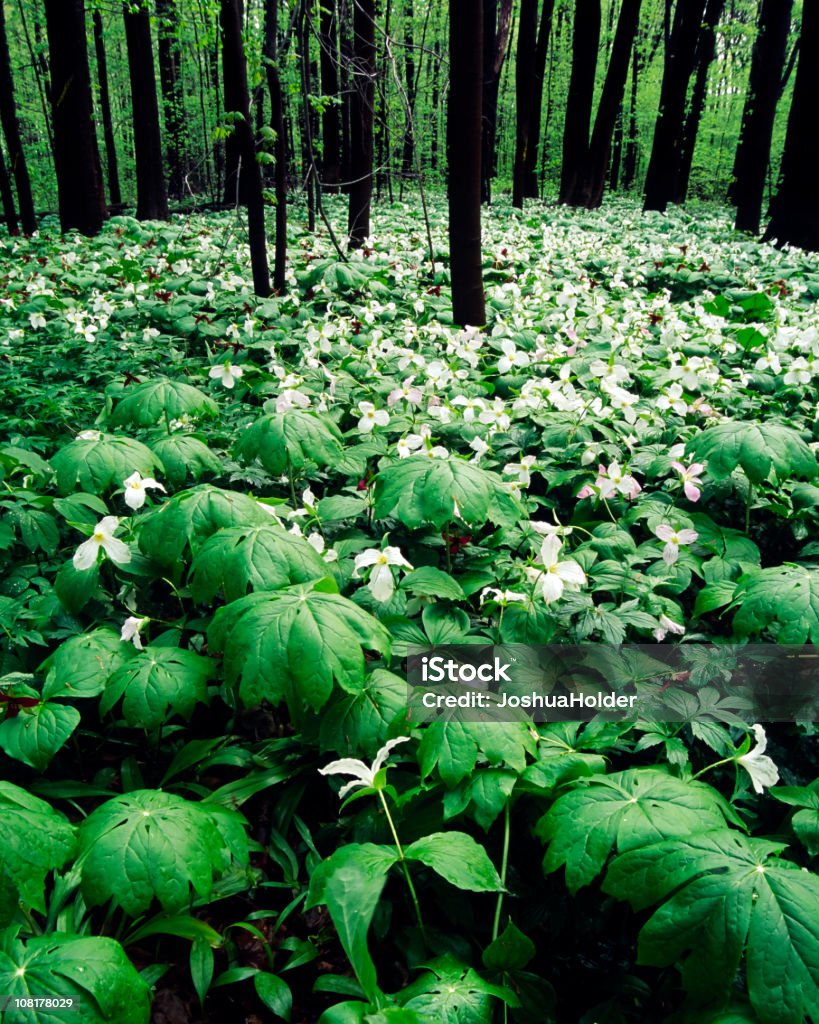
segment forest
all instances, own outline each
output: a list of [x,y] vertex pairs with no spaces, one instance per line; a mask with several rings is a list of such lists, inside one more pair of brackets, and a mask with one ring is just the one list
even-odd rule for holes
[[0,1024],[819,1024],[819,690],[814,667],[819,636],[819,132],[819,0],[0,0]]

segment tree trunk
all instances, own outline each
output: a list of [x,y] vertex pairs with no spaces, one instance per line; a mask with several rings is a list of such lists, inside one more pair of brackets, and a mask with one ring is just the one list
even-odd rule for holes
[[601,9],[600,0],[576,0],[573,34],[573,55],[563,140],[563,151],[559,203],[571,203],[582,181],[588,150],[595,75],[601,23]]
[[106,56],[102,18],[98,9],[93,11],[93,31],[97,64],[97,70],[105,147],[110,201],[113,206],[120,206],[122,201],[111,110]]
[[638,45],[636,41],[632,55],[631,80],[627,138],[624,150],[622,184],[624,191],[632,188],[635,182],[639,157],[639,145],[637,115],[637,103],[639,76],[641,65]]
[[449,38],[450,84],[447,127],[449,224],[450,258],[454,322],[461,326],[481,326],[485,324],[485,307],[482,274],[481,220],[481,111],[483,80],[483,23],[482,0],[449,0],[450,26]]
[[15,181],[22,225],[24,233],[30,235],[36,231],[37,227],[30,181],[27,165],[21,139],[16,109],[9,51],[5,23],[4,4],[0,1],[0,117],[6,142],[11,168]]
[[15,235],[19,233],[18,221],[11,184],[2,148],[0,148],[0,201],[2,205],[4,218],[9,235]]
[[535,69],[535,57],[537,22],[537,0],[521,0],[518,29],[518,39],[515,70],[516,96],[516,128],[515,155],[513,173],[513,207],[522,208],[525,194],[524,176],[530,132],[531,108],[534,89]]
[[543,0],[534,59],[534,75],[532,83],[532,94],[530,112],[530,122],[526,152],[524,163],[523,184],[525,197],[536,198],[538,194],[537,173],[544,84],[546,65],[554,6],[554,0]]
[[338,73],[338,65],[339,61],[336,4],[335,0],[320,0],[319,26],[321,87],[323,95],[331,99],[322,116],[322,168],[323,188],[328,191],[337,191],[341,177],[341,142],[339,108],[337,104],[339,90]]
[[273,286],[278,295],[286,292],[287,228],[287,141],[284,112],[284,99],[279,72],[278,10],[279,0],[266,0],[265,15],[265,39],[263,51],[266,75],[271,104],[271,127],[275,134],[274,154],[275,166],[276,222],[274,273]]
[[599,103],[588,152],[582,186],[574,198],[581,204],[589,208],[598,208],[602,203],[606,174],[610,159],[613,133],[624,95],[630,60],[640,16],[641,0],[623,0],[612,46],[610,60]]
[[793,0],[763,0],[758,23],[758,33],[753,48],[748,89],[743,112],[741,132],[733,169],[734,181],[728,197],[737,205],[736,229],[758,234],[766,175],[770,161],[770,149],[790,26]]
[[372,192],[375,53],[375,0],[355,0],[353,19],[353,40],[351,69],[350,140],[350,175],[348,229],[348,244],[351,249],[360,248],[369,233]]
[[250,99],[242,33],[242,0],[220,0],[220,25],[222,36],[225,98],[230,96],[233,105],[225,108],[234,114],[234,134],[238,148],[238,158],[247,193],[248,229],[251,267],[255,295],[262,297],[270,295],[270,286],[266,244],[264,209],[261,169],[257,158],[250,111]]
[[169,220],[166,186],[163,170],[163,159],[149,14],[147,9],[132,11],[127,0],[123,7],[133,112],[135,160],[137,187],[137,206],[136,215],[139,220]]
[[708,0],[697,46],[696,73],[689,111],[685,121],[682,139],[680,156],[672,202],[683,203],[687,196],[689,181],[700,123],[705,103],[709,70],[716,54],[716,33],[725,5],[725,0]]
[[764,238],[779,245],[788,244],[810,251],[819,251],[819,191],[816,187],[816,169],[819,165],[819,134],[816,130],[815,119],[816,98],[819,94],[819,0],[804,0],[800,41],[800,51],[790,110],[777,194],[772,204],[770,221]]
[[408,107],[405,122],[402,151],[402,175],[409,178],[414,172],[414,138],[411,103],[415,93],[415,80],[414,37],[413,30],[414,10],[412,0],[407,0],[404,15],[404,57],[405,83]]
[[494,0],[484,0],[484,25],[483,29],[484,51],[484,73],[483,77],[482,116],[481,194],[482,202],[491,202],[491,182],[496,173],[497,161],[496,143],[498,103],[500,79],[510,35],[512,16],[512,0]]
[[184,123],[185,119],[184,100],[181,84],[180,64],[181,54],[177,33],[178,29],[178,15],[176,0],[157,0],[156,7],[158,23],[158,59],[167,148],[168,178],[168,193],[172,198],[181,199],[184,193],[185,136]]
[[96,235],[101,229],[105,214],[105,204],[101,166],[92,112],[92,98],[86,39],[84,0],[45,0],[51,76],[50,96],[54,133],[55,167],[58,187],[61,228],[64,232],[73,229],[90,236]]
[[644,209],[664,212],[674,193],[674,183],[681,152],[687,90],[694,64],[698,38],[706,0],[677,0],[673,23],[668,38],[655,132],[646,180]]

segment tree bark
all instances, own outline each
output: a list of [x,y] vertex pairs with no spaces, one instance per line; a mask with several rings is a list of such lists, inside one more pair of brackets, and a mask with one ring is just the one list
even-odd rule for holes
[[105,204],[101,166],[92,111],[92,98],[86,38],[84,0],[45,0],[51,79],[50,95],[54,134],[55,167],[58,187],[61,228],[65,231],[76,229],[88,236],[96,235],[101,229],[105,215]]
[[554,6],[554,0],[543,0],[535,50],[530,119],[526,152],[524,163],[523,184],[525,197],[536,198],[538,194],[537,176],[539,147],[542,112],[544,82]]
[[677,0],[672,27],[668,36],[658,112],[651,155],[646,179],[644,209],[664,212],[674,193],[674,184],[681,152],[687,91],[694,64],[697,43],[706,0]]
[[775,240],[778,245],[788,244],[810,251],[819,251],[819,191],[816,187],[816,170],[819,165],[819,137],[815,125],[816,100],[819,95],[819,0],[804,0],[799,55],[783,154],[777,194],[772,204],[770,221],[764,236],[765,240]]
[[563,140],[563,152],[559,203],[572,203],[582,180],[588,152],[595,75],[601,23],[601,9],[600,0],[576,0],[573,34],[573,55]]
[[481,326],[485,324],[485,305],[482,274],[481,221],[481,114],[483,79],[483,23],[482,0],[449,0],[450,26],[449,39],[450,83],[447,128],[450,260],[454,322],[461,326]]
[[4,218],[9,235],[17,235],[19,231],[18,221],[11,184],[2,148],[0,148],[0,201],[2,205]]
[[180,63],[181,52],[177,36],[178,18],[176,0],[157,0],[156,5],[158,24],[158,56],[160,83],[167,145],[168,192],[171,197],[181,199],[184,193],[185,159],[184,100],[181,85]]
[[770,160],[771,143],[790,26],[793,0],[762,0],[758,24],[758,33],[753,47],[748,88],[743,112],[741,132],[733,169],[734,181],[728,197],[737,205],[736,229],[758,234],[766,176]]
[[351,249],[360,248],[369,233],[371,202],[372,198],[375,53],[375,0],[356,0],[353,15],[353,40],[351,69],[350,140],[350,171],[348,233],[348,244]]
[[529,142],[531,111],[535,74],[535,57],[537,22],[537,0],[521,0],[518,28],[518,39],[515,69],[516,97],[516,127],[515,154],[513,174],[513,207],[522,208],[525,194],[524,175]]
[[267,257],[263,195],[261,169],[257,157],[250,112],[250,99],[242,34],[242,0],[220,0],[220,24],[222,35],[225,97],[231,96],[232,105],[225,110],[234,112],[234,130],[242,176],[245,182],[251,267],[255,295],[266,298],[270,293],[269,271]]
[[132,10],[126,0],[123,9],[133,110],[135,161],[137,186],[137,206],[136,215],[139,220],[169,220],[166,186],[163,170],[163,157],[149,15],[147,9]]
[[96,8],[93,12],[93,31],[97,64],[97,70],[105,147],[110,201],[113,206],[120,206],[122,202],[118,166],[111,111],[107,65],[102,17]]
[[321,89],[324,96],[331,99],[322,116],[322,168],[323,188],[328,191],[337,191],[341,177],[341,141],[339,108],[337,104],[339,90],[338,73],[339,56],[336,5],[335,0],[320,0],[319,28]]
[[24,233],[30,235],[36,231],[37,227],[29,175],[21,138],[17,114],[6,29],[3,3],[0,1],[0,117],[6,142],[11,170],[15,181],[22,225]]
[[496,143],[498,102],[500,79],[509,41],[512,16],[512,0],[484,0],[484,25],[483,29],[484,59],[482,114],[481,197],[483,202],[491,202],[491,182],[496,173],[497,163]]
[[274,154],[275,166],[276,222],[273,288],[279,295],[286,291],[287,230],[287,141],[284,112],[284,99],[279,72],[278,10],[279,0],[266,0],[265,15],[265,40],[263,53],[267,81],[271,104],[271,127],[275,134]]
[[637,118],[637,102],[639,78],[641,64],[638,44],[635,42],[632,55],[631,80],[627,136],[624,149],[622,183],[622,189],[627,190],[633,187],[636,177],[639,158],[639,142]]

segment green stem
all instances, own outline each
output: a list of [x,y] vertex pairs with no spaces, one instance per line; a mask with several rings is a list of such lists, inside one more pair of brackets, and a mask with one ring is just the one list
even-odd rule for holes
[[703,768],[692,776],[692,781],[697,779],[698,777],[711,770],[719,766],[736,761],[736,756],[719,760]]
[[426,941],[426,932],[416,891],[411,878],[403,849],[401,844],[383,792],[379,789],[378,794],[385,813],[404,874],[412,901],[422,938]]
[[27,923],[32,935],[39,936],[43,934],[42,928],[37,923],[28,907],[24,904],[20,904],[20,910]]
[[[502,853],[501,874],[501,880],[505,890],[508,864],[508,860],[510,840],[510,804],[507,799],[504,809],[504,832]],[[504,895],[502,890],[498,895],[496,904],[492,934],[492,942],[498,938]]]

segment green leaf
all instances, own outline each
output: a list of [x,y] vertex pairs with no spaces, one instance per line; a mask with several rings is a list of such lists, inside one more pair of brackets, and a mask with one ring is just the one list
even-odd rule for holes
[[200,485],[192,489],[181,492],[154,510],[141,517],[138,535],[139,546],[145,554],[166,566],[175,566],[181,559],[187,546],[195,551],[200,544],[218,530],[226,527],[270,524],[270,515],[259,502],[243,494],[225,490],[208,485]]
[[689,441],[686,450],[688,455],[701,462],[707,463],[708,473],[717,480],[729,476],[737,467],[741,467],[753,483],[760,484],[772,477],[780,483],[792,477],[813,478],[817,472],[817,460],[811,449],[796,430],[774,422],[748,422],[728,420],[702,431]]
[[364,650],[374,650],[384,654],[389,653],[389,634],[378,621],[351,601],[335,593],[322,592],[315,583],[271,593],[250,594],[217,611],[208,633],[211,649],[224,652],[226,677],[228,684],[239,682],[239,695],[245,706],[255,706],[265,699],[275,704],[287,699],[292,714],[299,714],[304,704],[318,710],[326,704],[332,693],[334,680],[348,692],[356,693],[362,685],[365,675]]
[[61,934],[53,934],[29,939],[24,943],[17,938],[11,928],[0,934],[0,989],[5,997],[72,999],[79,1009],[75,1011],[40,1009],[7,1009],[3,1016],[4,1024],[58,1024],[59,1020],[80,1021],[85,1024],[149,1024],[151,999],[149,987],[130,962],[119,943],[108,937],[79,937]]
[[367,933],[391,866],[397,862],[397,853],[389,848],[368,843],[364,844],[349,844],[339,848],[316,867],[311,876],[306,905],[306,910],[322,904],[327,906],[340,940],[367,998],[375,1003],[378,993],[375,968],[367,944]]
[[[136,790],[105,802],[91,813],[79,827],[79,862],[82,868],[82,892],[91,907],[111,900],[133,917],[145,912],[155,898],[167,913],[173,914],[187,908],[194,896],[208,898],[215,880],[229,867],[231,860],[222,823],[221,814],[233,815],[238,822],[244,820],[222,807],[218,816],[211,807],[186,800],[178,796],[153,790]],[[246,849],[242,860],[247,863]]]
[[116,632],[106,627],[102,627],[66,640],[57,649],[40,667],[40,672],[47,672],[46,681],[43,688],[43,699],[57,697],[93,697],[101,694],[110,675],[136,655],[133,645],[122,641]]
[[224,528],[208,539],[197,552],[193,559],[191,585],[192,597],[199,603],[210,601],[220,590],[228,603],[245,595],[249,591],[273,591],[327,576],[327,566],[317,552],[306,540],[292,535],[282,528],[271,522],[253,527],[241,526]]
[[405,857],[409,860],[417,860],[429,867],[447,881],[461,889],[478,892],[497,892],[504,888],[502,882],[484,849],[469,835],[459,832],[432,833],[405,847]]
[[[8,782],[0,781],[0,881],[7,883],[0,886],[0,924],[9,922],[17,909],[18,900],[40,912],[44,912],[44,885],[46,875],[52,870],[61,868],[73,855],[76,843],[74,829],[62,815],[56,811],[45,801]],[[1,989],[5,994],[9,994],[7,989]]]
[[189,959],[191,978],[201,1006],[203,1004],[213,978],[214,964],[214,956],[212,944],[201,935],[194,938],[191,944]]
[[813,787],[796,787],[782,786],[769,789],[770,795],[783,802],[801,808],[794,815],[791,821],[791,825],[795,834],[811,856],[817,856],[819,852],[819,792]]
[[442,957],[425,965],[425,973],[402,991],[401,996],[405,1009],[413,1009],[424,1019],[434,1020],[438,1024],[487,1024],[492,1018],[493,999],[500,999],[513,1007],[520,1004],[517,998],[510,990],[488,983],[473,969],[457,962],[451,957]]
[[331,495],[320,500],[317,509],[318,515],[321,520],[329,522],[354,519],[359,515],[365,512],[367,508],[366,500],[361,497],[340,494],[342,495]]
[[453,786],[472,773],[480,749],[492,766],[504,764],[521,773],[526,766],[526,755],[535,753],[535,743],[526,725],[521,722],[465,722],[437,720],[426,725],[419,748],[419,761],[422,777],[428,777],[436,766],[442,779],[447,786]]
[[742,576],[736,585],[731,606],[739,608],[733,619],[733,627],[736,634],[743,637],[771,630],[779,644],[800,644],[819,641],[819,569],[792,565],[761,569]]
[[510,921],[505,929],[483,952],[482,959],[485,967],[492,972],[502,972],[518,970],[525,968],[535,954],[536,950],[534,943]]
[[53,556],[59,543],[60,536],[58,527],[53,517],[47,512],[24,506],[20,506],[8,512],[8,520],[19,530],[22,541],[29,550],[33,553],[39,550]]
[[308,412],[290,410],[284,413],[266,415],[255,421],[242,435],[236,446],[236,454],[245,463],[257,458],[270,473],[276,476],[288,473],[291,469],[301,471],[311,463],[322,465],[333,464],[342,456],[342,440],[339,431],[330,420]]
[[449,574],[434,567],[424,566],[410,572],[403,578],[400,584],[400,589],[419,596],[426,596],[451,600],[463,600],[466,596],[458,582]]
[[656,840],[681,835],[724,824],[719,795],[710,787],[702,783],[681,780],[659,769],[637,768],[605,776],[593,776],[557,800],[538,824],[537,833],[550,844],[544,860],[544,870],[549,874],[565,864],[567,888],[573,893],[596,877],[613,851],[623,852]]
[[134,658],[130,659],[110,676],[100,701],[100,712],[105,715],[122,699],[122,713],[129,726],[154,732],[166,722],[171,711],[189,720],[197,703],[208,703],[207,681],[215,676],[215,664],[209,659],[190,651],[174,647],[148,646]]
[[55,590],[62,606],[70,613],[74,614],[81,610],[97,592],[99,585],[99,568],[96,564],[89,570],[79,570],[75,569],[72,561],[68,561],[60,568],[55,579]]
[[173,488],[179,487],[188,479],[197,480],[206,473],[219,474],[222,470],[222,462],[198,437],[183,433],[175,433],[151,443],[151,447],[164,466],[166,479]]
[[390,724],[406,711],[407,699],[407,684],[405,680],[384,669],[377,668],[367,676],[361,685],[352,692],[337,692],[326,706],[321,716],[319,737],[322,751],[333,751],[345,756],[358,756],[373,757],[387,739]]
[[287,1022],[291,1020],[292,1004],[292,993],[287,983],[279,976],[266,972],[260,971],[254,977],[254,986],[259,997],[265,1006],[277,1017]]
[[421,455],[414,455],[387,466],[377,476],[375,482],[375,514],[380,520],[393,515],[411,529],[431,524],[438,528],[457,519],[472,525],[479,525],[489,520],[499,525],[514,526],[524,515],[522,508],[505,490],[500,477],[473,464],[456,458],[430,459]]
[[645,846],[620,855],[610,867],[603,889],[639,908],[667,899],[642,928],[638,962],[664,967],[682,960],[683,981],[687,990],[698,1003],[728,996],[736,973],[744,955],[749,999],[762,1024],[802,1024],[804,1018],[819,1015],[819,920],[814,909],[819,902],[819,878],[777,857],[783,845],[746,837],[724,828]]
[[23,709],[16,717],[6,717],[0,724],[0,748],[9,756],[26,764],[41,773],[45,770],[54,756],[66,742],[80,723],[80,712],[72,706],[50,701],[45,701],[32,708]]
[[218,404],[201,390],[187,383],[166,378],[158,378],[128,388],[126,396],[119,401],[111,417],[112,425],[130,424],[143,427],[151,427],[161,420],[177,419],[186,414],[196,416],[217,416],[219,411]]
[[62,447],[50,460],[56,475],[56,485],[60,494],[68,495],[78,489],[95,494],[102,494],[110,489],[122,487],[124,480],[137,470],[144,477],[150,477],[163,468],[157,456],[145,445],[138,441],[123,436],[103,435],[97,440],[75,440]]
[[537,761],[527,767],[521,778],[539,789],[551,790],[558,785],[569,780],[605,772],[606,768],[606,759],[598,753],[582,751],[583,740],[578,738],[579,723],[552,723],[542,728],[537,753]]

